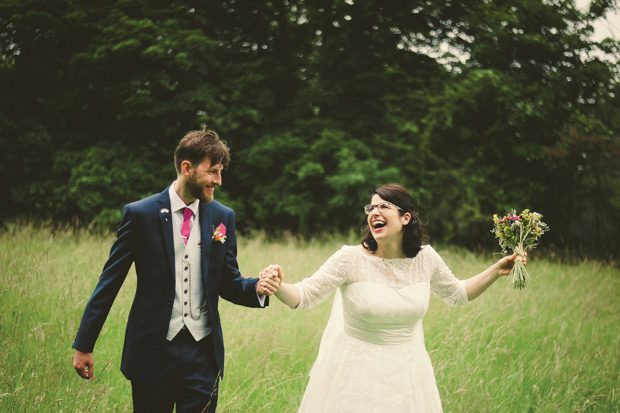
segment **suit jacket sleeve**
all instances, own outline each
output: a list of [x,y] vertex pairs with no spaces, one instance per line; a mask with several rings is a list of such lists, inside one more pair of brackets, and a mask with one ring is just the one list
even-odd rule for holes
[[73,348],[85,352],[92,352],[98,337],[112,305],[125,279],[134,259],[136,240],[138,236],[135,215],[130,207],[126,206],[123,212],[122,224],[117,232],[117,238],[111,249],[109,257],[105,264],[101,275],[93,293],[86,306],[76,338],[73,344]]
[[[235,231],[235,213],[231,211],[230,218],[227,229],[227,238],[226,242],[227,246],[225,254],[222,282],[220,292],[221,297],[236,304],[251,307],[262,307],[256,291],[256,284],[259,278],[244,278],[240,272],[237,260],[237,243]],[[268,297],[265,298],[264,306],[268,306],[269,302]]]

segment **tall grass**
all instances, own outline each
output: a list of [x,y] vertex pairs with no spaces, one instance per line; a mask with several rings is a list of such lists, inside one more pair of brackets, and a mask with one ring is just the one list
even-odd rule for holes
[[[497,411],[518,412],[620,412],[620,270],[616,267],[588,261],[570,264],[548,261],[531,253],[528,268],[534,279],[525,291],[514,291],[506,280],[501,280],[469,306],[454,309],[433,298],[424,321],[427,347],[434,365],[445,412]],[[82,381],[72,369],[72,344],[84,306],[93,289],[113,238],[92,236],[87,233],[11,224],[0,238],[0,410],[26,412],[131,411],[131,389],[119,370],[126,317],[135,291],[135,277],[131,272],[115,303],[95,348],[95,381]],[[227,351],[226,371],[220,394],[219,412],[295,412],[301,399],[331,305],[331,299],[310,311],[292,311],[274,299],[266,310],[248,309],[221,302],[221,311]],[[281,263],[290,282],[312,274],[320,264],[345,242],[356,242],[352,237],[306,242],[289,239],[273,241],[257,236],[239,240],[239,260],[243,274],[252,276],[268,263]],[[493,262],[497,257],[476,255],[456,248],[435,247],[460,279],[475,274]]]

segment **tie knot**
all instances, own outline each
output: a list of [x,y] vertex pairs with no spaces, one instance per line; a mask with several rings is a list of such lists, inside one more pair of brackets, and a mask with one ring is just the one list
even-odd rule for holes
[[184,220],[189,220],[193,216],[193,212],[190,208],[186,207],[185,209],[184,207]]

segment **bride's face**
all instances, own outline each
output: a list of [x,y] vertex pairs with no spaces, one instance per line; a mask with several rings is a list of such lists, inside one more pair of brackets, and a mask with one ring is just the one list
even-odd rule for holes
[[375,194],[372,198],[369,207],[370,211],[367,217],[367,222],[373,236],[378,243],[381,240],[388,240],[395,237],[402,238],[403,232],[403,226],[407,224],[412,216],[407,212],[401,216],[399,208],[395,205],[381,198],[379,195]]

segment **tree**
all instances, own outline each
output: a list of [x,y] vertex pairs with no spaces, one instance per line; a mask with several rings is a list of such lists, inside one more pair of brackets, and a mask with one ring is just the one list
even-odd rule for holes
[[173,179],[171,154],[179,139],[188,131],[205,126],[216,129],[232,148],[233,161],[225,175],[223,199],[236,209],[240,230],[294,231],[306,235],[358,227],[363,216],[360,212],[374,185],[397,181],[409,188],[427,220],[433,239],[473,246],[494,244],[489,232],[491,214],[527,206],[544,214],[551,227],[548,240],[575,248],[617,244],[620,225],[616,219],[618,183],[613,163],[618,140],[618,41],[591,41],[592,22],[618,3],[596,0],[586,12],[579,11],[572,0],[472,1],[377,2],[316,0],[239,1],[203,2],[192,0],[165,2],[115,0],[102,5],[79,0],[0,0],[0,86],[5,92],[0,103],[0,142],[5,149],[0,156],[0,190],[11,195],[3,217],[27,214],[115,226],[121,206],[165,186]]

